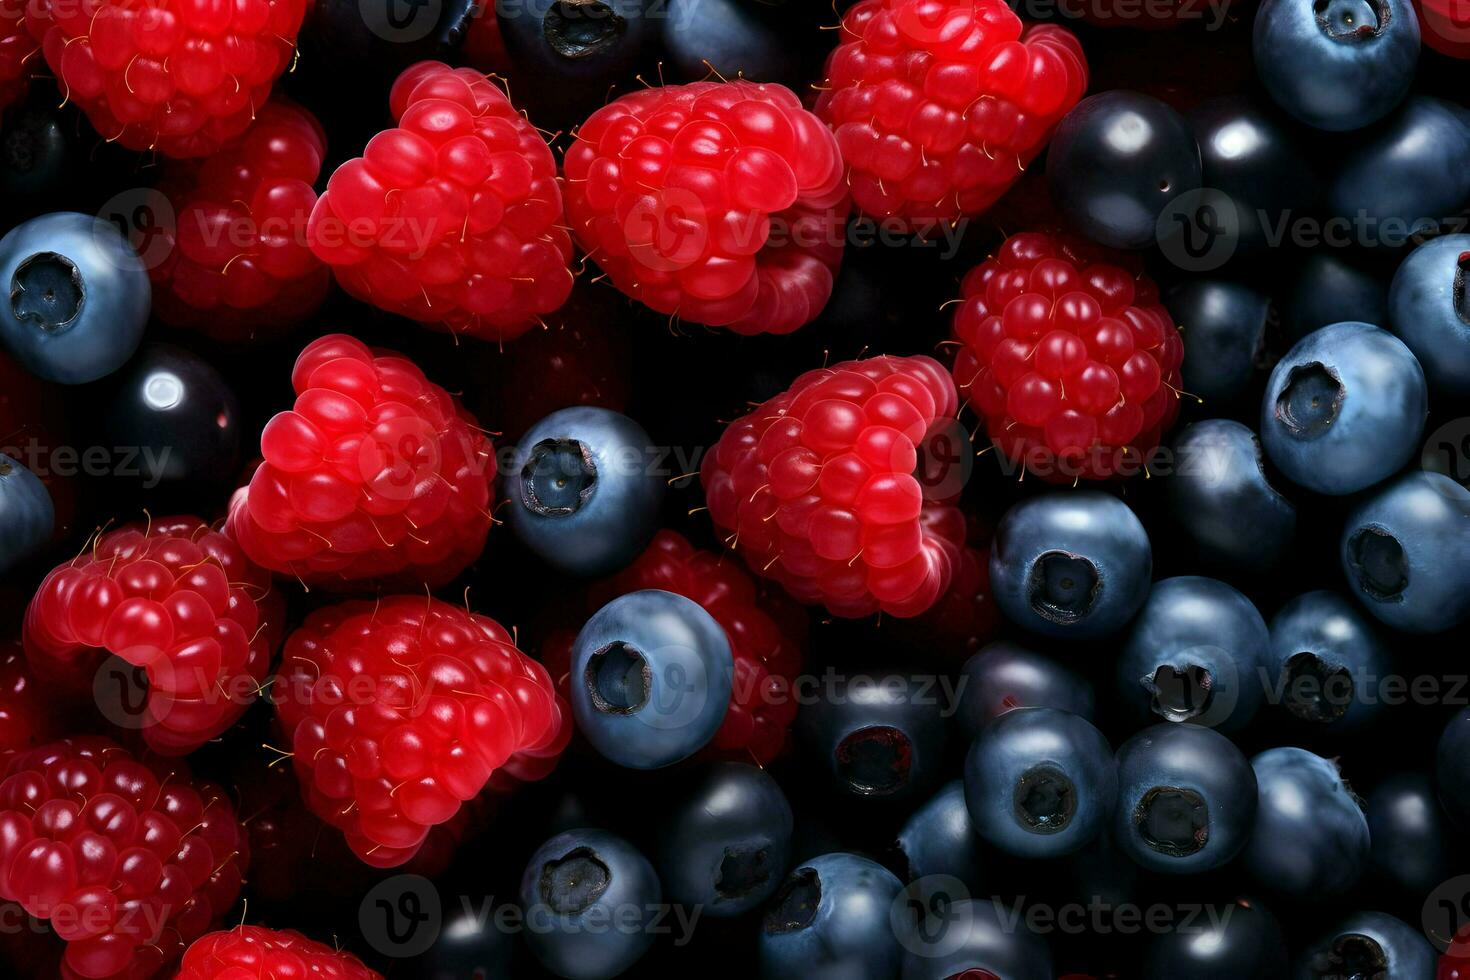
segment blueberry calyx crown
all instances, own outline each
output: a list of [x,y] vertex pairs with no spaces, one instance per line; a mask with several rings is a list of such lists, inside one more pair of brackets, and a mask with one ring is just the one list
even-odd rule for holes
[[1185,787],[1153,786],[1141,797],[1134,810],[1133,824],[1146,844],[1154,850],[1172,857],[1186,857],[1202,850],[1209,840],[1209,820],[1208,807],[1199,793]]
[[1170,722],[1184,722],[1203,714],[1211,707],[1216,686],[1212,673],[1200,664],[1190,663],[1181,668],[1168,664],[1160,665],[1152,675],[1146,675],[1140,679],[1140,686],[1150,695],[1150,710]]
[[614,45],[627,30],[627,21],[602,0],[554,0],[543,19],[543,35],[553,51],[565,58],[576,59],[588,57]]
[[1343,666],[1329,664],[1312,651],[1301,651],[1289,657],[1282,669],[1282,687],[1285,707],[1297,718],[1311,723],[1330,723],[1340,720],[1346,713],[1352,701],[1354,688],[1352,674]]
[[1028,584],[1028,601],[1033,611],[1042,618],[1058,625],[1070,625],[1081,621],[1092,608],[1102,590],[1102,583],[1095,566],[1086,557],[1056,550],[1042,553],[1031,566]]
[[908,783],[912,762],[912,743],[903,732],[890,726],[876,725],[862,728],[848,734],[838,744],[835,751],[835,761],[838,775],[851,791],[862,796],[887,796],[902,790]]
[[1292,436],[1301,439],[1314,439],[1325,434],[1336,419],[1344,401],[1346,390],[1340,379],[1332,369],[1319,362],[1311,362],[1293,367],[1276,401],[1275,414]]
[[763,931],[770,935],[794,932],[809,927],[815,918],[820,904],[822,889],[820,877],[814,868],[803,867],[795,870],[785,879],[771,902],[763,922]]
[[595,459],[586,445],[578,439],[545,439],[533,447],[521,471],[520,492],[522,503],[531,512],[544,517],[564,517],[575,513],[590,499],[597,486],[597,468]]
[[1345,933],[1335,937],[1328,948],[1313,955],[1309,965],[1311,976],[1320,980],[1345,977],[1388,977],[1388,961],[1385,952],[1377,941],[1368,936],[1357,933]]
[[721,897],[734,899],[750,894],[770,879],[772,869],[768,847],[740,847],[732,846],[725,848],[715,881],[715,889]]
[[1408,562],[1402,545],[1391,533],[1380,527],[1364,527],[1356,531],[1348,541],[1349,563],[1360,588],[1371,597],[1379,601],[1401,601],[1409,582]]
[[1357,42],[1381,35],[1387,28],[1392,17],[1391,8],[1382,0],[1314,0],[1313,9],[1319,28],[1332,40],[1343,42]]
[[558,914],[578,914],[595,904],[607,890],[612,880],[612,872],[591,847],[580,845],[559,858],[546,861],[542,866],[539,888],[543,903]]
[[13,313],[18,320],[35,324],[47,332],[61,331],[76,320],[85,302],[85,288],[80,272],[71,260],[55,252],[38,252],[27,257],[17,267],[12,278],[10,297]]
[[1016,782],[1013,792],[1013,812],[1023,829],[1040,834],[1055,834],[1065,829],[1075,814],[1077,806],[1077,796],[1073,782],[1055,764],[1043,763],[1026,770]]
[[635,649],[622,641],[615,641],[593,653],[588,661],[584,676],[585,685],[595,710],[601,713],[617,715],[634,715],[649,702],[652,685],[652,672],[647,660]]

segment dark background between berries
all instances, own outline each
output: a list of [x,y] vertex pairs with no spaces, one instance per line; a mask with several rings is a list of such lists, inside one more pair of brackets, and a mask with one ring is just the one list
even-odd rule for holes
[[[573,303],[550,321],[595,337],[592,357],[606,364],[606,383],[628,387],[627,410],[659,444],[698,452],[716,441],[725,421],[781,390],[803,370],[873,352],[940,355],[961,275],[1046,209],[1043,157],[988,215],[971,223],[955,256],[937,247],[848,247],[831,304],[817,321],[790,336],[743,338],[653,315],[585,272]],[[434,381],[459,394],[501,445],[552,404],[560,379],[545,376],[546,337],[535,333],[505,348],[428,331],[336,294],[311,322],[282,340],[227,348],[152,323],[147,340],[177,344],[200,354],[222,373],[244,410],[238,434],[244,464],[264,421],[290,403],[289,365],[309,338],[339,330],[410,355]],[[680,777],[623,770],[571,751],[553,779],[526,787],[494,825],[471,842],[440,885],[448,906],[460,896],[510,898],[527,857],[553,830],[594,821],[646,848]],[[1172,31],[1105,30],[1068,22],[1084,43],[1091,71],[1090,92],[1127,87],[1154,94],[1183,109],[1216,95],[1255,91],[1248,4],[1236,4],[1225,27],[1213,33],[1194,22]],[[37,119],[55,119],[68,138],[42,193],[20,193],[11,159],[0,161],[5,225],[53,209],[95,212],[117,192],[150,184],[158,169],[147,159],[101,142],[45,81],[6,122],[6,154],[15,151],[15,129]],[[395,69],[415,55],[378,44],[362,60],[343,63],[329,52],[331,5],[303,30],[301,61],[283,83],[286,92],[316,113],[329,134],[326,172],[359,152],[367,138],[387,124],[387,87]],[[1360,792],[1394,771],[1425,769],[1448,709],[1392,708],[1383,722],[1356,736],[1314,744],[1311,734],[1268,712],[1236,740],[1247,756],[1273,745],[1296,744],[1338,758]],[[480,562],[439,594],[456,600],[467,587],[472,607],[518,629],[521,648],[536,651],[562,595],[580,600],[579,584],[556,578],[523,553],[505,528],[497,528]],[[167,493],[118,476],[84,482],[66,544],[10,578],[3,588],[13,631],[34,582],[97,524],[149,512],[220,514],[237,479],[199,482]],[[841,848],[893,858],[892,841],[907,811],[835,800],[791,758],[774,767],[798,814],[797,858]],[[1341,588],[1336,538],[1353,500],[1299,494],[1300,539],[1284,568],[1268,578],[1230,578],[1269,617],[1286,599],[1314,588]],[[893,622],[816,620],[810,673],[830,663],[885,672],[931,665],[954,671],[960,660],[930,647]],[[633,972],[639,976],[751,976],[755,971],[755,914],[732,921],[704,919],[687,947],[662,939]],[[249,918],[339,941],[392,978],[416,976],[413,963],[386,961],[358,939],[357,900],[319,900],[308,882],[285,910],[252,899]],[[819,1],[788,0],[759,10],[782,43],[769,57],[792,79],[817,80],[836,13]],[[1077,901],[1099,890],[1071,861],[1020,863],[987,851],[986,883],[993,894],[1056,902]],[[1295,949],[1340,915],[1366,906],[1418,923],[1422,897],[1394,895],[1369,877],[1343,899],[1275,908]],[[1154,546],[1155,578],[1210,571],[1180,552],[1161,498],[1164,478],[1137,479],[1104,488],[1122,495],[1144,521]],[[1251,888],[1231,865],[1222,872],[1173,880],[1117,868],[1095,872],[1138,874],[1137,901],[1227,902]],[[1054,944],[1058,970],[1128,976],[1143,942],[1138,936],[1081,936]],[[966,512],[991,523],[1012,503],[1045,485],[1003,474],[988,453],[978,459],[965,493]],[[1111,646],[1053,651],[1093,680],[1099,693],[1099,725],[1116,746],[1132,729],[1114,715]],[[697,476],[672,483],[663,521],[705,549],[722,549],[704,513]],[[113,388],[104,381],[77,389],[64,406],[73,444],[100,446]],[[209,745],[192,759],[201,774],[230,782],[235,751],[267,741],[268,710],[257,705],[227,746]],[[1453,673],[1464,667],[1464,635],[1397,641],[1417,673]],[[1224,272],[1278,296],[1302,256],[1282,248]],[[1424,48],[1415,89],[1464,102],[1465,66]],[[1199,417],[1234,417],[1254,426],[1258,396],[1235,406],[1185,404],[1178,428]],[[536,86],[567,86],[564,97],[586,109],[602,101],[576,82],[541,77]],[[1353,137],[1316,134],[1303,144],[1326,161]],[[655,80],[666,57],[653,45],[638,54],[639,72]],[[1426,431],[1470,411],[1437,398]],[[1254,381],[1259,395],[1270,363],[1286,346],[1275,329]],[[1398,256],[1350,256],[1386,280]],[[1180,274],[1159,256],[1149,256],[1150,270],[1165,288]],[[293,590],[292,624],[324,597]],[[543,976],[521,948],[514,975]],[[963,746],[956,737],[948,773],[958,776]],[[215,446],[178,447],[185,454],[228,449],[228,440]],[[684,81],[670,59],[661,68],[666,81]],[[252,763],[265,766],[274,757],[258,749]],[[1470,870],[1462,858],[1444,876]],[[739,25],[709,25],[710,36]]]

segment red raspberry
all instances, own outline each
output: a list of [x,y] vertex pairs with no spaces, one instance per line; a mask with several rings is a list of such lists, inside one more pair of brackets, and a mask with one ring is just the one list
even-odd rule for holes
[[931,607],[950,586],[957,544],[939,537],[924,518],[924,509],[940,505],[927,499],[915,474],[920,451],[936,422],[952,422],[959,405],[953,382],[932,358],[884,356],[806,372],[788,390],[731,423],[703,463],[701,476],[713,522],[729,534],[727,541],[759,573],[776,579],[800,602],[825,605],[834,615],[855,617],[881,611],[900,617],[916,616]]
[[406,69],[391,88],[390,105],[398,127],[380,132],[370,140],[362,155],[335,170],[311,215],[308,233],[311,249],[334,269],[338,281],[351,295],[391,312],[454,332],[497,340],[514,338],[565,302],[572,286],[570,237],[563,227],[563,208],[553,155],[535,127],[517,112],[503,90],[479,71],[426,61]]
[[55,702],[38,683],[26,661],[22,644],[17,639],[0,656],[0,755],[16,750],[27,749],[51,740],[59,734],[59,728]]
[[24,23],[39,43],[65,97],[79,104],[101,136],[134,150],[154,150],[172,158],[207,156],[247,130],[258,108],[267,104],[274,81],[293,63],[295,40],[306,9],[306,0],[233,0],[229,3],[192,3],[181,0],[28,0]]
[[101,738],[71,738],[7,757],[0,786],[0,898],[19,903],[27,913],[48,921],[54,934],[67,944],[61,967],[62,980],[144,980],[175,961],[188,944],[214,926],[238,897],[248,856],[244,834],[225,792],[216,785],[194,782],[186,769],[145,765],[116,744]]
[[829,131],[783,86],[734,80],[652,88],[627,95],[598,110],[580,128],[565,158],[567,214],[579,243],[622,292],[656,310],[691,322],[728,327],[739,334],[788,333],[815,318],[827,303],[841,254],[849,205],[837,145]]
[[27,91],[30,77],[35,69],[32,60],[39,50],[39,45],[26,29],[24,19],[27,0],[0,0],[0,110],[21,100]]
[[898,218],[921,232],[940,221],[951,222],[981,214],[1006,191],[1044,146],[1054,127],[1087,90],[1088,68],[1080,45],[1069,31],[1051,24],[1026,29],[1003,0],[863,0],[846,13],[842,26],[843,41],[828,58],[827,79],[815,110],[833,128],[847,164],[853,199],[860,210],[877,218]]
[[394,352],[374,351],[355,339],[338,333],[315,340],[298,357],[291,378],[297,397],[293,410],[277,414],[260,436],[263,462],[232,501],[226,529],[254,561],[273,571],[292,574],[307,584],[341,584],[381,578],[437,586],[449,582],[480,555],[491,521],[487,507],[496,468],[492,445],[454,398],[427,379],[417,366]]
[[991,439],[1003,454],[1054,483],[1125,476],[1141,468],[1177,415],[1183,344],[1152,280],[1121,266],[1131,260],[1074,238],[1031,232],[1009,237],[996,256],[970,271],[962,283],[963,301],[955,316],[954,331],[961,344],[954,368],[955,383],[985,421]]
[[431,828],[453,819],[463,803],[479,796],[493,773],[521,752],[539,753],[563,739],[569,722],[545,668],[516,649],[509,633],[493,620],[425,596],[392,596],[375,602],[355,601],[315,611],[287,641],[279,682],[278,716],[293,751],[294,764],[309,808],[322,820],[342,830],[357,857],[376,867],[400,866],[420,851]]
[[281,931],[243,924],[231,930],[211,933],[196,940],[186,951],[175,980],[258,980],[263,977],[290,980],[382,980],[382,975],[370,969],[350,953],[313,941],[294,931]]
[[305,244],[305,227],[317,196],[312,186],[318,178],[326,150],[325,136],[318,121],[306,110],[280,99],[265,105],[243,138],[205,161],[167,162],[159,188],[171,206],[174,218],[160,227],[157,245],[134,241],[147,262],[153,248],[166,254],[151,270],[154,315],[170,325],[193,328],[225,342],[282,332],[312,314],[326,297],[331,275]]
[[[284,600],[273,588],[269,574],[249,561],[232,540],[193,517],[172,517],[128,526],[97,536],[89,550],[49,573],[26,610],[24,638],[27,655],[36,671],[75,695],[119,694],[123,703],[101,705],[109,719],[140,727],[147,746],[165,755],[183,755],[221,734],[239,718],[258,691],[283,630]],[[98,669],[110,654],[143,671],[148,695],[141,712],[127,703],[128,693],[98,679]]]

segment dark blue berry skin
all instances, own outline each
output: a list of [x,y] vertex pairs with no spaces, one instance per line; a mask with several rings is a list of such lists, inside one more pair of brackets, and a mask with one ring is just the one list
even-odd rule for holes
[[1270,625],[1270,645],[1264,662],[1267,683],[1274,685],[1276,701],[1296,718],[1315,727],[1340,732],[1360,729],[1378,717],[1384,705],[1379,686],[1391,670],[1390,652],[1370,620],[1346,598],[1334,592],[1316,591],[1293,598],[1277,612]]
[[151,286],[143,262],[114,226],[93,216],[59,211],[35,218],[11,230],[0,242],[0,287],[8,299],[0,313],[0,341],[29,371],[46,380],[67,384],[82,384],[116,372],[133,354],[141,341],[151,305]]
[[1437,744],[1435,760],[1435,782],[1439,799],[1448,815],[1462,830],[1470,827],[1470,707],[1458,712],[1445,727]]
[[523,436],[504,473],[510,526],[527,548],[552,567],[569,574],[586,577],[606,576],[623,569],[641,553],[656,531],[666,480],[656,465],[657,450],[648,434],[632,418],[603,408],[582,406],[556,411],[531,427]]
[[987,645],[967,660],[961,671],[958,720],[966,735],[972,738],[991,720],[1012,709],[1024,707],[1044,707],[1060,709],[1091,720],[1094,712],[1094,692],[1090,682],[1059,661],[1008,641],[998,641]]
[[997,900],[965,899],[944,906],[934,919],[921,924],[917,941],[903,959],[902,980],[950,980],[957,977],[969,977],[966,971],[979,971],[982,978],[988,974],[1008,980],[1049,980],[1053,977],[1051,953],[1045,940],[1014,920],[1015,910]]
[[1409,0],[1327,0],[1315,3],[1263,0],[1254,21],[1253,48],[1255,65],[1263,86],[1282,108],[1310,126],[1331,131],[1357,130],[1384,117],[1403,99],[1413,79],[1420,46],[1419,23]]
[[1388,284],[1381,278],[1327,249],[1318,249],[1309,253],[1293,276],[1291,287],[1282,305],[1281,312],[1286,337],[1292,344],[1320,328],[1339,322],[1354,321],[1381,324],[1389,323]]
[[1470,297],[1466,293],[1466,276],[1470,266],[1470,235],[1448,235],[1420,245],[1401,263],[1393,279],[1389,295],[1390,320],[1393,330],[1416,355],[1432,390],[1453,397],[1470,396]]
[[[1225,419],[1211,419],[1189,425],[1176,439],[1174,447],[1176,467],[1167,482],[1169,510],[1175,526],[1182,530],[1194,555],[1205,563],[1234,571],[1260,573],[1275,567],[1292,548],[1298,521],[1295,504],[1271,486],[1263,469],[1261,446],[1254,432],[1240,423]],[[1241,534],[1242,526],[1251,528],[1251,534]]]
[[1241,980],[1248,977],[1254,980],[1284,980],[1289,974],[1289,960],[1285,935],[1276,917],[1259,902],[1242,899],[1228,905],[1207,907],[1190,928],[1165,930],[1150,941],[1145,952],[1141,976],[1145,980]]
[[892,873],[872,860],[845,852],[833,852],[808,860],[789,874],[767,906],[758,941],[760,975],[767,980],[803,980],[812,976],[848,978],[852,980],[891,980],[899,970],[905,943],[913,943],[912,935],[897,935],[889,914],[904,888]]
[[977,833],[994,846],[1011,855],[1026,858],[1049,858],[1073,853],[1095,839],[1110,822],[1117,795],[1117,767],[1108,741],[1087,719],[1053,708],[1017,708],[992,721],[973,741],[965,765],[965,797]]
[[1436,951],[1418,929],[1393,916],[1381,912],[1367,911],[1350,915],[1300,953],[1294,967],[1294,980],[1342,980],[1346,978],[1390,978],[1394,980],[1431,980],[1436,976]]
[[0,574],[6,573],[41,551],[51,539],[54,529],[55,514],[52,500],[45,486],[30,470],[8,456],[0,455],[0,543]]
[[1369,827],[1361,805],[1342,777],[1336,763],[1301,748],[1279,747],[1260,753],[1251,760],[1260,794],[1251,838],[1241,858],[1261,888],[1295,899],[1325,898],[1345,893],[1361,876],[1368,866],[1370,847]]
[[1193,874],[1222,866],[1246,847],[1257,808],[1257,779],[1249,762],[1229,739],[1213,730],[1196,725],[1160,724],[1142,730],[1117,750],[1119,795],[1113,823],[1114,838],[1122,850],[1144,869],[1171,874]]
[[737,916],[764,903],[781,883],[789,866],[793,825],[792,810],[778,783],[764,770],[752,765],[731,762],[715,764],[700,774],[692,785],[674,801],[659,833],[657,863],[665,893],[671,901],[702,909],[704,914],[717,917]]
[[0,137],[0,214],[14,223],[47,210],[44,205],[54,200],[71,186],[83,156],[78,140],[71,138],[54,103],[43,105],[36,98],[28,104],[17,107],[8,113]]
[[531,858],[521,879],[519,895],[526,923],[525,937],[536,958],[550,971],[569,980],[607,980],[629,969],[647,950],[655,936],[650,930],[662,901],[660,882],[648,860],[622,838],[599,829],[578,829],[556,835],[541,846]]
[[[957,879],[973,892],[979,888],[982,865],[980,836],[976,833],[965,799],[965,783],[957,778],[947,783],[929,800],[917,808],[904,824],[897,837],[897,849],[902,858],[907,879],[923,883],[923,879]],[[920,898],[932,897],[922,893]]]
[[1445,868],[1451,867],[1450,826],[1428,775],[1418,772],[1398,772],[1387,776],[1366,798],[1366,815],[1370,832],[1372,877],[1374,881],[1388,886],[1415,901],[1420,901],[1445,879]]
[[1137,610],[1146,596],[1152,570],[1152,552],[1147,534],[1134,512],[1117,498],[1098,491],[1056,491],[1015,504],[998,524],[989,558],[991,590],[1002,613],[1013,623],[1037,633],[1053,637],[1096,638],[1118,631]]
[[1117,664],[1118,689],[1123,700],[1139,721],[1160,720],[1207,726],[1231,733],[1245,727],[1258,711],[1262,700],[1260,667],[1269,645],[1269,634],[1263,618],[1248,598],[1223,581],[1195,576],[1180,576],[1156,582],[1144,607],[1130,629]]
[[699,604],[681,596],[658,590],[643,590],[615,598],[591,617],[578,635],[571,656],[571,701],[578,728],[600,754],[619,765],[639,769],[658,769],[689,757],[709,742],[724,719],[732,691],[733,660],[726,632]]
[[1052,197],[1062,214],[1086,236],[1111,248],[1140,249],[1154,244],[1160,216],[1174,198],[1200,188],[1202,175],[1200,151],[1187,121],[1171,107],[1147,94],[1124,90],[1112,90],[1081,100],[1061,122],[1048,149],[1047,178]]
[[492,909],[488,915],[483,915],[477,906],[473,911],[462,911],[443,925],[433,947],[416,962],[413,975],[424,980],[461,980],[465,978],[510,976],[512,953],[515,947],[514,932],[498,926],[494,917],[496,911]]
[[821,73],[821,64],[808,54],[828,47],[821,40],[821,19],[810,16],[814,9],[800,3],[785,4],[742,0],[668,0],[661,24],[663,46],[672,63],[665,70],[670,80],[692,82],[710,78],[713,71],[726,78],[741,78],[781,84],[798,91]]
[[1180,325],[1190,354],[1181,367],[1184,390],[1201,399],[1207,407],[1234,402],[1248,390],[1262,363],[1270,301],[1266,295],[1244,284],[1216,279],[1194,279],[1173,287],[1164,301],[1175,322]]
[[1273,369],[1262,404],[1261,439],[1268,457],[1292,482],[1322,494],[1345,495],[1370,487],[1401,469],[1419,451],[1419,441],[1428,411],[1428,394],[1422,368],[1406,345],[1387,331],[1366,323],[1347,322],[1324,327],[1299,341]]
[[1369,496],[1347,519],[1340,542],[1340,559],[1352,592],[1375,617],[1396,629],[1413,633],[1432,633],[1446,630],[1470,618],[1470,491],[1440,473],[1410,471]]

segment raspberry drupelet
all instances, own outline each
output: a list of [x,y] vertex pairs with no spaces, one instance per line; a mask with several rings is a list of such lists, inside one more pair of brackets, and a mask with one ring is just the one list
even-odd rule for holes
[[178,0],[28,0],[24,24],[38,42],[65,98],[79,104],[100,136],[134,150],[155,150],[168,157],[207,157],[244,132],[269,98],[273,83],[294,62],[295,42],[306,8],[306,0],[234,0],[230,3],[188,3]]
[[567,214],[577,241],[620,291],[658,311],[690,322],[727,327],[740,334],[789,333],[818,316],[830,296],[844,241],[849,205],[840,154],[830,131],[781,85],[731,81],[669,86],[629,94],[596,111],[577,131],[565,159]]
[[1113,478],[1139,472],[1177,416],[1183,344],[1152,280],[1127,268],[1131,259],[1067,236],[1030,232],[1009,237],[994,257],[970,271],[962,282],[962,302],[954,317],[954,334],[960,343],[953,371],[956,386],[984,421],[990,437],[1000,452],[1042,478],[1056,483]]
[[136,242],[147,263],[154,247],[165,256],[150,268],[154,315],[169,325],[196,329],[225,342],[278,334],[314,313],[326,297],[332,277],[306,245],[306,224],[317,198],[314,189],[326,154],[325,136],[318,121],[307,110],[277,98],[262,108],[243,138],[204,161],[166,161],[158,188],[171,205],[173,220],[158,227],[161,243]]
[[[172,517],[129,525],[98,535],[78,557],[47,574],[25,613],[24,641],[27,656],[36,673],[68,693],[90,700],[107,696],[117,700],[95,701],[108,719],[139,730],[149,748],[164,755],[184,755],[224,732],[240,717],[258,693],[284,629],[284,599],[272,586],[270,574],[247,559],[236,543],[195,517]],[[128,692],[98,674],[111,655],[142,671],[147,698],[139,713]]]
[[755,572],[776,579],[799,602],[823,605],[836,616],[857,617],[881,611],[900,617],[915,617],[930,608],[949,589],[959,542],[949,541],[935,530],[950,525],[924,520],[924,511],[944,504],[928,500],[915,473],[920,451],[934,425],[955,417],[959,400],[947,371],[931,358],[886,355],[806,372],[788,390],[731,423],[703,463],[701,475],[712,520]]
[[409,861],[423,846],[431,828],[453,819],[465,803],[480,795],[497,769],[514,767],[518,752],[543,755],[549,746],[564,745],[571,716],[559,702],[546,668],[517,650],[509,633],[493,620],[425,596],[394,596],[375,601],[353,601],[315,611],[287,641],[276,694],[277,712],[307,804],[321,820],[340,829],[356,856],[375,867],[393,867]]
[[235,928],[202,936],[188,947],[174,980],[244,980],[256,978],[280,978],[284,980],[382,980],[382,976],[349,953],[312,940],[292,930],[275,930],[243,924]]
[[478,71],[425,61],[404,70],[391,89],[390,104],[397,127],[376,134],[360,156],[336,168],[312,213],[307,236],[316,255],[332,267],[338,282],[353,296],[393,313],[456,333],[499,341],[519,336],[565,302],[572,288],[571,253],[554,156],[536,128],[516,110],[500,86]]
[[952,222],[981,214],[1013,184],[1050,137],[1051,131],[1087,89],[1088,69],[1080,44],[1068,30],[1051,24],[1026,28],[1003,0],[864,0],[847,11],[840,30],[841,42],[830,56],[816,111],[833,129],[849,172],[848,178],[856,208],[873,218],[897,220],[921,233],[932,232],[937,222]]
[[29,914],[45,921],[66,945],[60,968],[61,980],[146,980],[177,960],[188,944],[214,927],[238,897],[248,856],[244,832],[223,789],[193,780],[186,769],[145,764],[106,738],[69,738],[5,757],[0,782],[0,898],[17,903]]
[[496,464],[491,443],[456,399],[427,379],[417,365],[392,352],[372,350],[354,338],[339,334],[312,341],[299,355],[292,374],[296,405],[267,422],[260,439],[263,462],[232,501],[225,529],[258,564],[311,585],[344,586],[376,580],[437,587],[451,580],[480,555],[491,521],[488,505]]

